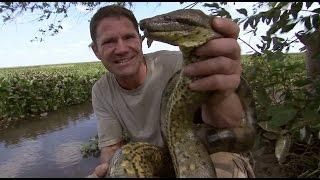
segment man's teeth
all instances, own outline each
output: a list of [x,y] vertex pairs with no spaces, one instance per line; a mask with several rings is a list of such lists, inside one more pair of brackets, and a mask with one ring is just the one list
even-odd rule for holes
[[117,61],[117,63],[118,63],[122,64],[127,62],[131,59],[124,59],[126,60]]

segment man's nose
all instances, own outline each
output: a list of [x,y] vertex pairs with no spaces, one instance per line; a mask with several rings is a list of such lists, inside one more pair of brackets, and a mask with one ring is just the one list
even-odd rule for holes
[[126,43],[121,39],[119,40],[118,41],[115,48],[115,53],[118,54],[126,53],[128,51],[128,47]]

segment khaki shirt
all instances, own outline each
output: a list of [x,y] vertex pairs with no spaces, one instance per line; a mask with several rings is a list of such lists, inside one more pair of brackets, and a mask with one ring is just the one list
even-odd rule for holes
[[164,145],[161,135],[160,128],[160,109],[162,92],[171,76],[181,68],[182,58],[181,52],[175,51],[158,51],[158,52],[147,54],[145,56],[147,68],[147,76],[145,82],[137,88],[133,90],[127,90],[122,88],[118,83],[112,73],[107,73],[100,78],[94,85],[92,89],[92,103],[94,112],[97,118],[98,133],[99,139],[99,148],[101,148],[115,144],[121,141],[123,131],[127,132],[130,139],[134,141],[144,141],[155,145],[162,146]]

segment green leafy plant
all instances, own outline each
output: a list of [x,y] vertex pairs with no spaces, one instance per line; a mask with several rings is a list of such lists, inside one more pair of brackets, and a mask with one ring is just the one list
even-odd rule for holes
[[48,112],[56,110],[62,107],[85,102],[91,99],[91,89],[95,81],[101,77],[105,70],[101,63],[97,62],[98,63],[87,63],[71,64],[57,65],[41,66],[21,68],[10,68],[0,69],[0,120],[0,129],[4,129],[14,124],[19,121],[31,116],[45,116]]
[[270,143],[274,145],[274,153],[278,161],[281,165],[293,167],[297,172],[297,176],[302,177],[318,177],[320,174],[319,168],[320,157],[318,151],[320,143],[319,139],[320,131],[320,81],[312,81],[306,76],[305,62],[303,59],[303,54],[293,54],[285,56],[282,60],[268,58],[268,55],[252,56],[247,56],[244,63],[244,74],[253,89],[257,111],[258,124],[260,128],[262,139],[267,139]]
[[[89,157],[90,156],[99,157],[101,152],[98,145],[98,134],[95,136],[90,138],[88,143],[86,143],[82,144],[81,151],[82,156],[85,158]],[[124,132],[123,135],[122,134],[124,144],[128,143],[130,140],[130,139],[127,133]]]
[[86,158],[90,156],[99,157],[100,155],[100,150],[98,146],[98,135],[95,136],[89,139],[89,142],[87,143],[82,144],[81,148],[80,150],[83,157]]

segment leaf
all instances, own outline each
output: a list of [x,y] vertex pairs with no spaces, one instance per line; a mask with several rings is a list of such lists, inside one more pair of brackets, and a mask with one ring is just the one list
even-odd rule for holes
[[290,52],[289,51],[290,47],[289,45],[286,49],[286,53]]
[[275,33],[279,30],[279,28],[277,24],[273,24],[269,30],[267,31],[267,35],[271,35]]
[[306,110],[302,111],[302,114],[303,120],[309,122],[310,125],[313,126],[317,125],[320,121],[320,114],[310,109],[304,109]]
[[312,134],[311,133],[310,128],[309,128],[305,126],[303,127],[299,130],[299,139],[301,142],[308,143],[309,139],[312,138]]
[[266,107],[269,106],[269,105],[271,101],[267,94],[266,90],[264,88],[260,88],[258,89],[257,90],[257,101],[262,105]]
[[280,33],[285,33],[290,31],[294,28],[297,23],[291,23],[293,24],[289,24],[283,27]]
[[280,19],[281,20],[277,22],[279,23],[277,24],[279,28],[279,29],[285,27],[289,22],[289,16],[281,16]]
[[299,12],[301,9],[303,5],[303,3],[301,2],[295,2],[297,3],[293,3],[291,9],[292,10],[295,12]]
[[272,141],[277,139],[278,135],[274,133],[270,132],[266,132],[262,134],[263,136],[264,137],[269,140],[273,140]]
[[320,23],[320,15],[318,14],[316,14],[311,17],[312,19],[312,24],[315,29],[319,29]]
[[319,60],[320,58],[320,52],[315,53],[312,57],[310,58],[315,59]]
[[298,12],[294,11],[294,13],[293,11],[291,15],[293,16],[293,20],[296,20],[298,16]]
[[271,38],[268,36],[261,36],[261,38],[265,41],[269,40]]
[[320,130],[320,123],[316,125],[312,127],[312,128]]
[[239,9],[236,9],[238,12],[246,16],[247,16],[247,10],[243,8]]
[[266,19],[266,23],[268,26],[271,22],[271,19]]
[[214,3],[214,2],[210,4],[208,3],[206,3],[202,6],[208,7],[215,8],[219,9],[220,7],[221,6],[217,3]]
[[257,26],[261,18],[261,15],[257,16],[256,17],[254,23],[254,28],[257,28]]
[[308,10],[309,8],[313,3],[314,2],[312,2],[306,2],[306,6]]
[[319,8],[312,10],[312,12],[319,14],[320,14],[320,8]]
[[312,17],[305,17],[303,18],[304,20],[304,25],[308,31],[309,30],[312,28],[311,25],[311,19],[310,18]]
[[279,20],[277,19],[280,18],[281,10],[279,9],[274,9],[274,11],[272,15],[273,15],[274,22],[275,21]]
[[254,17],[251,17],[248,19],[250,27],[253,29],[254,27],[253,28],[254,20],[255,20]]
[[266,17],[264,16],[262,16],[262,22],[264,23],[266,19]]
[[246,22],[245,20],[244,27],[243,26],[244,30],[248,27],[249,23],[249,18]]
[[297,113],[297,110],[292,107],[293,106],[288,105],[284,105],[282,106],[275,106],[269,107],[268,111],[267,109],[267,114],[272,117],[270,121],[270,125],[272,126],[279,127],[287,124],[290,120],[294,119]]
[[302,87],[311,83],[313,82],[309,79],[299,79],[295,81],[293,81],[293,83],[294,85],[300,87]]
[[307,123],[301,119],[298,119],[298,120],[294,122],[291,126],[289,130],[291,132],[296,131],[304,127]]
[[218,16],[224,17],[231,18],[231,16],[228,11],[227,12],[224,8],[220,8],[222,9],[217,13],[217,17]]
[[292,139],[291,135],[287,134],[285,135],[281,135],[277,140],[275,148],[275,155],[279,163],[282,164],[284,162],[285,162],[287,156],[290,150],[292,143]]
[[280,134],[281,130],[281,128],[272,126],[269,121],[260,121],[262,122],[258,122],[258,125],[264,130],[268,132],[272,132],[278,134]]

